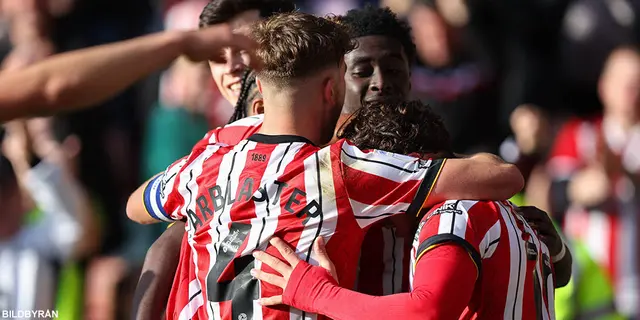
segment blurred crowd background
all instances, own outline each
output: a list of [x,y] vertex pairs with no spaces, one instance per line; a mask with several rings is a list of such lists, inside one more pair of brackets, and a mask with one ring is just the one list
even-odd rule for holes
[[[458,153],[491,152],[518,164],[528,181],[525,190],[513,200],[522,205],[535,205],[552,214],[559,227],[563,229],[574,256],[574,276],[569,286],[557,291],[556,311],[559,319],[639,319],[640,203],[640,52],[636,47],[640,38],[640,0],[420,0],[307,0],[297,3],[303,12],[340,14],[368,3],[387,6],[411,23],[419,56],[412,73],[412,95],[427,102],[444,118]],[[0,164],[0,311],[18,300],[26,305],[54,303],[62,319],[108,320],[129,318],[133,291],[146,251],[167,225],[140,226],[128,221],[124,211],[127,196],[141,183],[187,153],[209,128],[225,124],[233,109],[218,93],[207,66],[178,59],[170,68],[142,82],[98,107],[58,117],[8,123],[2,146],[4,156]],[[3,72],[11,72],[56,53],[122,40],[161,30],[195,28],[205,0],[0,0],[0,50]],[[28,164],[38,157],[55,159],[63,173],[41,165],[36,175]],[[27,241],[42,249],[35,255],[6,249]],[[82,198],[82,210],[65,210],[64,197]],[[21,184],[9,184],[13,175]],[[73,178],[61,183],[59,175]]]

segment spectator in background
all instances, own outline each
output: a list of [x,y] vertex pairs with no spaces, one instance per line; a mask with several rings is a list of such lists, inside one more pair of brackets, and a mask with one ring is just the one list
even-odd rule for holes
[[[57,299],[56,308],[65,320],[83,319],[84,296],[87,292],[85,286],[85,264],[91,258],[90,254],[95,253],[99,247],[101,231],[98,221],[105,216],[95,195],[88,193],[84,186],[80,189],[82,210],[86,211],[89,219],[86,232],[90,236],[84,237],[84,246],[90,249],[84,251],[88,253],[60,265],[57,276]],[[79,155],[82,148],[82,142],[79,137],[71,132],[64,122],[53,118],[38,118],[28,121],[33,143],[40,150],[47,152],[63,166],[65,171],[74,179],[79,179]]]
[[[518,106],[524,104],[535,104],[549,112],[557,110],[558,82],[557,51],[558,35],[566,6],[571,0],[524,0],[520,1],[504,0],[481,1],[469,0],[463,2],[467,4],[472,24],[491,44],[492,57],[497,64],[499,93],[497,126],[503,139],[508,132],[511,113]],[[450,1],[454,3],[462,1]]]
[[490,151],[497,149],[500,137],[496,135],[496,106],[497,102],[494,65],[483,40],[468,27],[470,17],[468,9],[464,3],[459,1],[436,1],[422,0],[417,2],[411,10],[408,17],[411,24],[418,53],[422,66],[414,69],[412,76],[412,89],[416,97],[428,102],[443,119],[451,135],[455,151],[464,153],[481,150]]
[[[532,205],[542,208],[549,208],[549,197],[550,180],[544,165],[552,142],[552,136],[548,115],[536,105],[521,105],[516,108],[511,116],[510,121],[513,137],[509,137],[500,147],[501,156],[508,161],[516,164],[521,171],[526,180],[525,189],[520,194],[511,199],[518,206]],[[618,320],[625,319],[615,311],[613,290],[611,282],[602,266],[594,261],[588,248],[583,241],[575,239],[569,239],[565,242],[573,255],[572,275],[569,283],[563,287],[555,290],[555,311],[557,320],[597,319]]]
[[[62,52],[132,38],[149,32],[154,13],[150,1],[144,0],[2,0],[3,15],[9,20],[13,49],[3,63],[15,65],[14,59],[26,65],[36,62],[56,52]],[[138,86],[129,89],[98,107],[65,116],[69,121],[72,131],[77,133],[86,144],[80,155],[80,174],[84,183],[96,194],[100,197],[108,212],[116,215],[110,219],[104,220],[109,231],[104,233],[103,252],[114,251],[121,244],[124,220],[118,218],[127,192],[137,184],[137,166],[128,165],[138,160],[141,120],[144,90]]]
[[[174,62],[170,68],[162,74],[160,83],[159,98],[152,109],[147,122],[143,146],[142,181],[163,170],[175,159],[189,153],[192,145],[199,140],[209,129],[204,116],[206,110],[210,105],[213,95],[211,76],[204,64],[192,62],[185,58],[180,58]],[[165,18],[165,30],[194,30],[198,28],[198,16],[208,2],[199,0],[180,2],[169,9]]]
[[[178,75],[173,77],[171,69],[161,75],[159,95],[160,95],[160,101],[166,101],[173,105],[180,104],[179,100],[183,98],[176,98],[186,92],[185,89],[192,92],[198,91],[206,94],[207,106],[203,105],[201,110],[195,111],[200,116],[205,116],[210,127],[216,127],[225,124],[231,113],[229,103],[222,96],[215,83],[209,79],[203,79],[203,83],[197,85],[197,89],[187,89],[185,85],[188,81],[185,76],[185,72],[177,71]],[[204,7],[208,4],[208,0],[182,0],[170,6],[164,16],[164,26],[165,30],[193,30],[198,28],[199,17]],[[191,69],[194,71],[201,68],[184,68],[178,67],[177,69],[184,70]],[[175,92],[174,85],[178,88],[179,92]],[[143,178],[149,178],[143,173]],[[187,66],[184,62],[181,66]]]
[[[147,120],[142,144],[141,181],[145,181],[171,164],[174,159],[181,157],[190,152],[193,145],[210,129],[205,115],[210,107],[216,90],[206,64],[201,62],[192,62],[185,58],[179,58],[162,74],[160,83],[159,98],[151,110]],[[195,30],[198,26],[198,17],[207,1],[185,1],[170,8],[165,19],[165,29],[169,31],[174,30]],[[155,239],[166,229],[166,225],[159,225],[152,227],[141,227],[137,225],[128,224],[134,238],[129,244],[138,248],[135,254],[129,254],[135,258],[135,263],[142,263],[142,258]]]
[[538,106],[530,104],[526,104],[517,107],[511,115],[510,120],[510,126],[513,136],[508,137],[500,147],[500,155],[507,161],[516,164],[525,178],[525,188],[520,195],[522,202],[539,208],[549,213],[548,194],[550,181],[544,167],[552,141],[551,127],[547,113]]
[[51,36],[52,17],[58,15],[66,13],[70,10],[73,0],[3,0],[0,5],[3,18],[7,21],[9,29],[9,37],[12,47],[10,52],[4,60],[3,64],[15,64],[14,60],[19,60],[28,64],[38,61],[54,53],[55,49]]
[[639,316],[638,301],[640,297],[638,289],[638,228],[640,161],[640,52],[635,47],[622,47],[613,51],[609,57],[599,80],[599,94],[604,106],[603,115],[597,118],[572,120],[565,124],[557,136],[547,168],[552,179],[551,206],[557,217],[563,222],[567,234],[585,243],[594,259],[604,267],[612,281],[616,298],[616,307],[625,316]]
[[185,58],[179,58],[162,77],[160,98],[152,110],[147,123],[147,130],[143,146],[143,159],[144,180],[165,169],[177,157],[181,157],[190,152],[191,146],[201,139],[204,134],[210,129],[204,115],[211,102],[212,93],[210,73],[204,64],[191,62]]
[[[95,229],[95,218],[87,195],[77,181],[72,168],[71,154],[67,153],[63,145],[55,140],[45,119],[25,121],[17,121],[7,125],[7,133],[2,142],[2,156],[0,160],[0,178],[2,185],[0,199],[3,210],[3,222],[0,227],[0,310],[55,310],[56,288],[58,266],[83,258],[97,248],[98,241]],[[73,318],[71,313],[64,317]]]
[[640,1],[634,0],[578,0],[572,2],[565,13],[560,38],[560,66],[563,77],[562,104],[565,110],[574,115],[591,116],[600,112],[600,101],[598,95],[598,79],[610,52],[618,46],[637,43],[640,39]]

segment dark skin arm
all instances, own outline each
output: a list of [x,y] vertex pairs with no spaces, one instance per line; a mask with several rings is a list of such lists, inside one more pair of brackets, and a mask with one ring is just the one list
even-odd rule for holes
[[185,223],[179,221],[170,226],[154,243],[147,252],[140,278],[135,293],[132,318],[139,320],[154,320],[161,319],[165,309],[168,300],[178,264],[180,255],[181,245],[182,238],[185,232]]
[[[560,253],[564,245],[565,245],[563,241],[547,213],[533,206],[524,206],[519,208],[520,213],[531,226],[533,228],[538,231],[540,239],[546,244],[552,257]],[[568,249],[566,249],[566,253],[562,259],[554,263],[555,276],[556,284],[556,288],[565,287],[570,280],[572,269],[572,256]]]

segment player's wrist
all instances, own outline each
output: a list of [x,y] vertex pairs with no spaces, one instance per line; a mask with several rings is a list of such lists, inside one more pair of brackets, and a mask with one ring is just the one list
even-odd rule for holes
[[556,263],[562,260],[565,256],[567,251],[566,246],[566,245],[563,241],[561,251],[553,256],[552,255],[551,261],[552,259],[552,263]]
[[189,50],[191,40],[191,31],[177,30],[179,31],[165,31],[158,34],[159,38],[162,43],[164,49],[167,53],[171,52],[175,59],[184,54]]
[[318,266],[314,266],[304,261],[300,261],[293,270],[287,282],[286,287],[283,292],[283,303],[308,312],[319,313],[318,306],[337,283],[326,269]]

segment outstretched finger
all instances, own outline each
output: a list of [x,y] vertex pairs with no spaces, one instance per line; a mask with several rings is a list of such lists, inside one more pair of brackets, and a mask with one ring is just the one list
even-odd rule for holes
[[273,285],[275,285],[283,289],[286,287],[286,282],[284,278],[276,275],[259,270],[253,268],[250,272],[251,275],[255,278]]
[[282,295],[277,295],[279,296],[275,296],[264,298],[259,299],[259,304],[263,306],[271,306],[283,304],[283,299]]
[[261,251],[256,251],[252,253],[256,259],[269,266],[281,274],[281,275],[286,276],[290,274],[293,268],[281,260]]
[[293,249],[288,244],[278,237],[274,237],[269,242],[280,252],[283,257],[291,266],[293,269],[299,263],[300,259],[295,253]]

